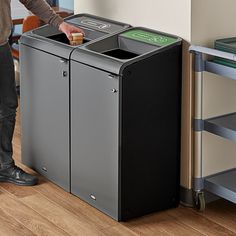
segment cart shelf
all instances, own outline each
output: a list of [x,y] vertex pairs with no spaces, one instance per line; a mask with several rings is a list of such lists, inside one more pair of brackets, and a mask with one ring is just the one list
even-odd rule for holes
[[202,111],[203,103],[203,92],[204,82],[203,84],[204,77],[203,73],[204,71],[235,80],[236,80],[236,68],[221,64],[211,60],[206,60],[205,56],[217,58],[234,63],[236,62],[236,54],[218,50],[199,46],[192,45],[189,50],[194,54],[195,69],[195,106],[194,121],[196,125],[194,135],[195,142],[194,145],[194,185],[196,207],[201,210],[204,210],[205,206],[205,202],[203,192],[205,190],[218,196],[233,202],[236,203],[236,168],[222,172],[220,172],[210,176],[202,176],[202,165],[203,161],[202,150],[202,146],[203,142],[202,137],[202,131],[206,131],[219,136],[236,142],[236,113],[224,114],[224,115],[203,120],[203,115]]
[[214,118],[208,119],[204,121],[204,130],[214,134],[222,137],[236,142],[236,113],[231,113],[233,114],[229,114],[221,116]]
[[236,69],[232,67],[227,66],[220,64],[217,63],[212,61],[205,61],[205,71],[219,75],[225,77],[235,80],[236,80]]
[[236,176],[236,169],[230,169],[232,170],[225,171],[209,177],[206,177],[204,181],[204,186],[205,190],[225,199],[226,199],[234,203],[236,203],[236,180],[235,182]]

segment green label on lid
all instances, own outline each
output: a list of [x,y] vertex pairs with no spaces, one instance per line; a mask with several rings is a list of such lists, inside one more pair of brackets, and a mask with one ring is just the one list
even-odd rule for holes
[[161,46],[166,46],[176,42],[177,40],[177,39],[172,37],[163,35],[142,30],[130,30],[120,35],[131,39],[133,39],[147,43],[156,45]]

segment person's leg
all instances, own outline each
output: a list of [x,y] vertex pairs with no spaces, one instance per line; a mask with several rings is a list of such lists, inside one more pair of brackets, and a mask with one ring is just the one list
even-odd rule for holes
[[5,168],[14,165],[14,162],[12,158],[13,151],[12,148],[12,139],[15,125],[15,121],[16,111],[18,104],[16,91],[15,87],[14,70],[14,66],[10,51],[8,44],[0,46],[0,162],[1,168]]
[[14,69],[14,65],[9,45],[7,44],[0,47],[0,181],[10,182],[21,185],[33,185],[37,183],[37,178],[26,173],[15,165],[14,161],[12,157],[13,155],[12,140],[14,131],[16,111],[18,103],[15,85]]

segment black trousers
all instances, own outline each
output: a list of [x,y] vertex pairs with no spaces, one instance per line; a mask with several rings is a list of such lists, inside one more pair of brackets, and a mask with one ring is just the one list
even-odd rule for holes
[[7,44],[0,46],[0,165],[2,169],[6,168],[10,166],[14,165],[14,161],[12,157],[13,154],[12,141],[15,125],[16,110],[18,106],[18,102],[15,83],[14,65],[13,60],[8,42]]

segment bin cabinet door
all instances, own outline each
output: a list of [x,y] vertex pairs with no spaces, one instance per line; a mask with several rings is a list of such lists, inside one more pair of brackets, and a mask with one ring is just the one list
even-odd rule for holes
[[118,214],[118,102],[119,98],[118,85],[119,82],[117,78],[113,78],[107,73],[79,63],[72,61],[71,66],[72,77],[71,82],[71,103],[72,125],[71,171],[71,192],[117,220]]
[[69,71],[69,63],[65,60],[50,54],[27,46],[21,45],[21,100],[20,98],[21,108],[22,138],[22,159],[23,163],[32,168],[66,190],[70,192],[69,157],[69,79],[68,75]]

